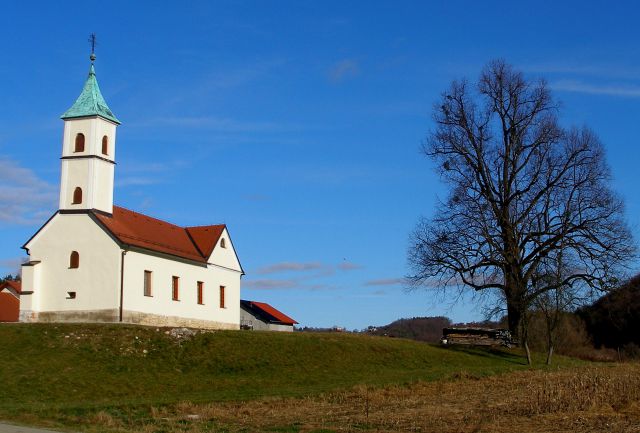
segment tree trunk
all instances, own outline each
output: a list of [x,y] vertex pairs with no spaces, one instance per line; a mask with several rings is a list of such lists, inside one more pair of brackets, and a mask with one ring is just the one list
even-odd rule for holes
[[520,332],[522,317],[522,311],[520,307],[520,303],[513,299],[507,298],[507,315],[509,330],[511,332],[512,338],[518,342],[518,345],[522,346],[523,341],[520,341]]
[[523,345],[524,347],[527,359],[527,363],[530,367],[532,364],[532,362],[530,350],[528,344],[529,343],[525,340]]
[[549,345],[547,353],[547,357],[546,362],[547,365],[551,365],[551,360],[553,353],[553,345]]
[[554,312],[546,311],[545,312],[547,328],[547,355],[546,364],[551,366],[551,360],[553,353],[553,343],[554,339],[555,323],[550,316],[552,314],[559,314],[557,310],[552,311]]

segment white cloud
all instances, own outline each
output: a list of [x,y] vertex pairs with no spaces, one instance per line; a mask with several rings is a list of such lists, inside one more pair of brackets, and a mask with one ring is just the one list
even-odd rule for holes
[[255,194],[248,194],[243,196],[242,198],[247,201],[256,202],[261,202],[270,200],[270,197],[267,195],[257,193]]
[[141,177],[124,177],[120,179],[115,181],[115,186],[120,187],[134,186],[138,186],[151,185],[161,183],[162,178],[158,177]]
[[251,290],[290,290],[294,289],[298,291],[307,291],[314,292],[321,291],[338,290],[337,286],[329,284],[309,282],[303,278],[279,279],[275,279],[263,278],[265,279],[247,280],[243,280],[243,288]]
[[312,274],[305,278],[312,278],[333,275],[337,270],[345,272],[351,271],[363,268],[363,266],[348,261],[344,261],[336,265],[325,264],[318,262],[282,262],[269,265],[260,268],[255,271],[254,274],[263,275],[279,273],[296,272],[310,273]]
[[292,279],[259,279],[255,280],[251,280],[243,281],[243,287],[250,289],[259,290],[274,290],[291,289],[297,287],[298,285],[297,281]]
[[596,84],[587,83],[577,80],[560,80],[550,83],[550,86],[553,90],[579,93],[594,94],[611,96],[632,97],[640,97],[640,86],[634,85],[620,85],[600,83]]
[[197,83],[199,91],[211,92],[220,89],[231,89],[245,86],[249,83],[256,81],[285,65],[285,60],[277,58],[275,59],[255,60],[242,67],[221,69],[217,66],[211,73],[206,76],[202,82]]
[[402,285],[406,285],[407,281],[403,278],[391,278],[387,279],[379,279],[366,281],[364,284],[366,286],[383,286]]
[[329,71],[329,78],[331,82],[337,83],[341,82],[347,79],[352,78],[360,74],[360,69],[359,65],[357,61],[353,59],[344,59],[339,61],[332,66]]
[[640,68],[634,66],[630,66],[619,64],[585,64],[563,63],[559,62],[557,63],[543,63],[524,65],[523,70],[528,73],[535,74],[556,74],[597,77],[611,79],[636,79],[640,74]]
[[349,271],[361,269],[363,268],[363,266],[351,262],[345,261],[337,265],[337,268],[342,271]]
[[133,126],[138,127],[163,126],[170,126],[193,129],[201,129],[210,131],[232,133],[246,133],[250,132],[259,133],[293,132],[305,129],[303,125],[281,123],[270,121],[263,121],[239,120],[231,118],[214,116],[166,116],[164,117],[158,117],[142,120]]
[[7,158],[0,156],[0,204],[0,223],[13,224],[23,224],[28,225],[42,223],[52,214],[56,207],[58,187],[41,179],[32,171]]
[[0,259],[0,269],[6,269],[5,273],[0,274],[0,277],[4,277],[6,273],[10,273],[14,275],[20,273],[21,268],[21,264],[28,259],[25,257],[15,257],[13,258]]
[[299,262],[282,262],[263,267],[259,269],[254,273],[261,275],[285,272],[303,272],[321,269],[324,268],[322,264],[318,262],[303,263]]
[[167,183],[170,178],[167,174],[172,174],[190,166],[187,162],[180,160],[173,160],[169,162],[129,163],[125,161],[122,166],[118,170],[119,174],[116,178],[115,183],[115,187],[143,186],[163,183]]
[[[318,262],[281,262],[268,265],[262,267],[253,272],[249,272],[249,277],[243,281],[243,287],[256,290],[277,290],[294,289],[302,291],[316,291],[337,290],[340,288],[325,279],[335,275],[337,271],[347,272],[363,268],[360,265],[344,261],[345,262],[335,265]],[[262,278],[252,279],[250,275],[264,276],[273,274],[284,275],[282,278]]]

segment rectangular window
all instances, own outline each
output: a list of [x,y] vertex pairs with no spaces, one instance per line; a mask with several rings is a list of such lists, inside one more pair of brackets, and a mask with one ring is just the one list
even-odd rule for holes
[[179,300],[179,277],[173,275],[172,280],[172,298],[175,302]]
[[204,304],[203,299],[203,289],[204,283],[200,281],[198,281],[197,284],[197,303],[201,305],[203,305]]
[[144,296],[152,297],[152,272],[145,269],[144,274]]
[[220,286],[220,308],[225,308],[225,286]]

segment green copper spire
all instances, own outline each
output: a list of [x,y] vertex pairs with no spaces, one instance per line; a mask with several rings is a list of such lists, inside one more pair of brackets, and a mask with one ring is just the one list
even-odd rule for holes
[[120,125],[120,121],[115,116],[109,108],[100,91],[96,78],[93,62],[95,60],[95,56],[92,52],[91,59],[92,60],[88,77],[81,93],[71,108],[66,111],[61,117],[63,119],[68,119],[82,117],[93,116],[97,115]]

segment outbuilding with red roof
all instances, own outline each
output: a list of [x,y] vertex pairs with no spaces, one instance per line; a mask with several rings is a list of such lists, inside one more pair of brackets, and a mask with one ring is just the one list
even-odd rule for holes
[[21,284],[22,282],[18,281],[8,280],[0,283],[0,322],[17,322],[19,318]]
[[295,326],[298,322],[270,305],[266,303],[246,300],[241,300],[240,308],[241,326],[244,329],[260,330],[279,331],[293,331]]

